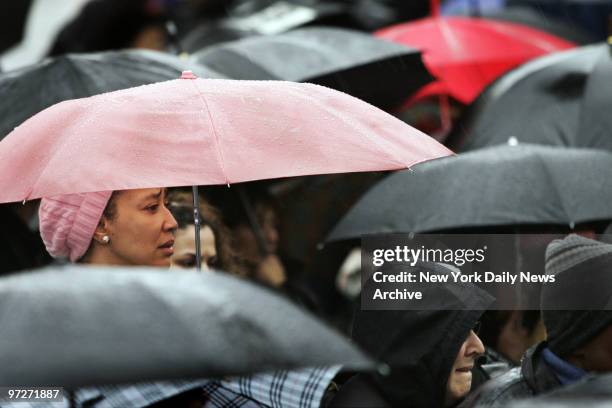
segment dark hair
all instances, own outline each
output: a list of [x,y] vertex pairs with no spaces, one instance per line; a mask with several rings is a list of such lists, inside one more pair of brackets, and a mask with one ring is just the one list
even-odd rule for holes
[[[485,345],[496,349],[501,333],[504,327],[510,319],[513,312],[512,310],[487,310],[481,318],[482,326],[479,336]],[[533,334],[541,318],[540,311],[538,310],[523,310],[525,311],[520,311],[521,315],[520,325],[527,331],[529,335]]]
[[102,214],[100,221],[101,224],[103,218],[104,218],[110,221],[114,221],[117,215],[117,207],[116,200],[121,192],[120,190],[115,190],[117,191],[113,191]]

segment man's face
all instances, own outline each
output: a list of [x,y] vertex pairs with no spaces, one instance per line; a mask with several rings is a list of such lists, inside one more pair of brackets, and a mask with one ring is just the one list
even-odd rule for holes
[[484,345],[474,331],[470,331],[469,335],[463,343],[457,355],[454,363],[451,369],[450,375],[447,383],[446,396],[446,406],[451,405],[466,396],[470,390],[472,382],[472,371],[476,359],[485,352]]

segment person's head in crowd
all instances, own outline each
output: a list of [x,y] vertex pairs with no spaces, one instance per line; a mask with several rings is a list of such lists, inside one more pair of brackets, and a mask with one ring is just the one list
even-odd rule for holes
[[158,0],[93,0],[86,3],[80,12],[58,35],[49,54],[51,57],[67,53],[92,52],[130,48],[142,48],[158,50],[165,50],[167,43],[167,36],[165,28],[166,12],[163,3]]
[[[420,304],[419,310],[365,310],[363,302],[355,317],[352,333],[353,340],[375,359],[388,365],[390,369],[388,375],[378,374],[356,374],[339,390],[335,406],[372,405],[423,407],[446,407],[455,405],[466,396],[472,385],[472,372],[477,358],[485,352],[484,347],[476,332],[480,316],[492,303],[494,299],[484,291],[471,284],[436,284],[410,283],[405,286],[409,291],[421,291],[424,303]],[[449,275],[457,269],[447,265],[432,263],[422,263],[412,267],[401,265],[391,266],[385,273],[404,271],[415,272],[426,270],[439,275]],[[367,297],[370,289],[376,287],[386,291],[385,284],[375,284],[370,280],[363,289]],[[389,291],[403,287],[395,285],[388,286]]]
[[174,250],[175,232],[178,224],[167,207],[167,192],[165,188],[147,188],[141,189],[74,194],[43,198],[39,209],[40,229],[41,236],[49,253],[56,258],[68,257],[71,262],[116,265],[135,265],[169,267]]
[[612,245],[593,240],[577,235],[570,235],[564,239],[554,241],[547,247],[546,258],[546,273],[556,275],[555,285],[544,285],[542,293],[542,314],[548,337],[548,348],[555,354],[587,372],[605,372],[612,371]]
[[[219,211],[214,207],[206,203],[203,197],[200,197],[200,246],[203,270],[218,269],[236,274],[240,274],[234,261],[234,255],[230,243],[230,234],[221,219]],[[169,207],[178,223],[174,248],[174,254],[172,258],[172,265],[181,268],[192,268],[196,266],[195,235],[195,227],[192,198],[192,193],[179,190],[171,190],[169,194]]]
[[540,395],[581,380],[589,373],[602,373],[612,371],[612,245],[573,234],[563,239],[551,242],[546,249],[545,274],[554,276],[554,283],[543,284],[541,292],[541,311],[548,338],[528,350],[521,359],[521,365],[489,381],[469,396],[461,407],[495,407],[508,405],[511,400]]
[[[279,231],[279,213],[276,202],[262,185],[251,185],[247,187],[241,186],[235,187],[243,189],[240,191],[228,191],[222,205],[223,219],[231,231],[233,243],[239,258],[247,271],[248,275],[264,283],[277,287],[285,283],[286,275],[278,254],[280,240]],[[258,238],[244,201],[240,199],[240,193],[245,198],[252,211],[253,216],[258,225],[262,240]]]
[[500,358],[508,361],[514,365],[519,364],[522,356],[527,349],[545,339],[545,331],[542,322],[540,310],[491,310],[484,313],[482,320],[482,327],[479,335],[486,346],[498,353]]

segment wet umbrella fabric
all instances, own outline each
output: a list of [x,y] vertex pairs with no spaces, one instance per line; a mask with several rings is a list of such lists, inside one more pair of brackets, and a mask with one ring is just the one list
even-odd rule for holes
[[344,19],[348,17],[349,7],[339,2],[314,0],[304,1],[246,0],[233,2],[225,13],[226,17],[200,21],[195,28],[185,34],[180,40],[181,49],[190,53],[195,52],[205,47],[242,38],[260,35],[270,35],[279,34],[308,24],[324,24],[335,19]]
[[73,193],[154,187],[224,184],[288,176],[407,168],[419,162],[451,154],[449,150],[429,137],[388,114],[360,100],[340,92],[316,85],[277,81],[244,81],[201,79],[186,71],[181,79],[153,84],[60,103],[32,117],[0,142],[0,203]]
[[464,152],[482,147],[507,143],[510,138],[521,143],[533,143],[549,145],[599,148],[612,150],[612,138],[609,133],[612,123],[606,104],[612,96],[609,85],[612,80],[612,58],[609,52],[609,46],[604,44],[584,47],[540,58],[520,67],[501,78],[489,88],[482,95],[466,113],[464,118],[449,138],[453,146]]
[[389,27],[374,33],[378,37],[414,47],[423,51],[423,59],[427,68],[438,80],[424,87],[412,98],[415,102],[430,96],[447,95],[465,104],[471,103],[488,84],[505,72],[533,58],[557,51],[572,48],[574,44],[549,34],[526,26],[477,18],[455,17],[433,17],[413,22]]
[[86,386],[140,381],[197,377],[215,377],[310,366],[341,364],[358,369],[372,368],[372,362],[340,335],[287,301],[265,289],[222,273],[197,273],[193,271],[174,273],[152,268],[74,267],[51,268],[0,278],[0,322],[3,334],[0,349],[0,384],[47,385],[53,384],[71,388]]
[[[552,224],[570,226],[585,222],[612,219],[612,209],[609,204],[612,199],[612,153],[592,149],[574,149],[529,145],[518,145],[487,148],[422,164],[409,171],[396,172],[370,189],[329,234],[327,241],[356,238],[364,234],[399,232],[426,232],[459,228],[532,224]],[[599,180],[598,188],[594,189],[588,180]]]
[[35,65],[5,73],[0,76],[0,93],[3,97],[0,103],[0,138],[4,137],[17,126],[31,116],[54,104],[65,100],[86,97],[97,94],[176,78],[184,69],[190,69],[203,76],[213,78],[223,78],[224,76],[207,67],[201,67],[164,53],[141,50],[120,51],[86,54],[70,54],[47,60]]
[[396,105],[433,79],[424,66],[419,51],[405,46],[374,38],[370,35],[356,31],[336,28],[308,27],[276,35],[255,37],[226,43],[204,49],[191,56],[195,61],[203,64],[234,79],[271,79],[301,82],[310,82],[326,86],[345,92],[375,105],[385,107]]

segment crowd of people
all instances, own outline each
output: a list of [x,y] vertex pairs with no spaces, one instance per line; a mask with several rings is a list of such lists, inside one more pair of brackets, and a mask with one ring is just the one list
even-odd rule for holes
[[[317,390],[303,406],[342,407],[414,406],[419,407],[503,407],[515,400],[540,395],[591,376],[612,371],[612,310],[557,310],[560,298],[568,302],[587,294],[609,303],[612,293],[611,286],[599,280],[612,265],[612,245],[573,234],[561,240],[555,240],[547,247],[544,273],[556,276],[557,285],[543,287],[541,312],[525,311],[493,312],[493,322],[482,318],[495,299],[484,290],[470,284],[469,291],[455,291],[452,287],[422,284],[421,289],[426,296],[447,300],[445,310],[362,310],[357,306],[350,333],[353,341],[374,358],[386,364],[386,369],[375,373],[347,371],[331,366],[314,378],[310,370],[283,373],[295,376],[293,393],[301,393],[310,386]],[[48,251],[53,257],[66,257],[73,263],[107,265],[145,265],[169,268],[191,268],[194,264],[195,250],[193,210],[190,206],[191,194],[179,189],[147,189],[65,195],[41,199],[39,214],[41,236]],[[201,204],[202,223],[200,244],[204,271],[218,269],[245,279],[255,280],[308,307],[302,294],[287,289],[287,275],[279,258],[270,263],[265,257],[277,257],[278,231],[274,221],[261,218],[274,216],[274,210],[263,200],[255,202],[257,222],[263,225],[266,256],[260,254],[254,232],[245,230],[250,226],[240,222],[230,228],[222,223],[218,210],[208,204]],[[204,380],[167,388],[154,406],[270,406],[276,405],[237,385],[240,379],[226,381]],[[106,389],[101,395],[110,401],[136,389],[146,390],[156,384],[139,384]],[[250,378],[251,388],[279,386],[278,373],[256,375]],[[443,264],[416,264],[411,270],[425,267],[439,274],[451,274],[456,268]],[[488,331],[486,346],[478,335]],[[246,248],[245,255],[240,256],[241,248]]]

